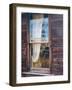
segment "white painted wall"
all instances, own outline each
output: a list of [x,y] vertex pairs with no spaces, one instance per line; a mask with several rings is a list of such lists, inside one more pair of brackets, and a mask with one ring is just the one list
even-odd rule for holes
[[[71,83],[69,84],[59,84],[49,85],[35,86],[29,86],[23,87],[25,86],[21,87],[12,87],[8,85],[9,79],[9,4],[12,3],[25,3],[29,4],[27,3],[32,4],[44,4],[51,5],[55,5],[59,6],[58,5],[62,6],[66,5],[64,6],[70,6],[71,8],[71,12],[72,10],[72,0],[0,0],[0,90],[72,90],[72,77],[71,79]],[[71,13],[71,23],[72,25],[72,11]],[[71,39],[72,37],[72,31],[71,32]],[[71,70],[71,76],[72,74],[72,69]],[[72,30],[72,26],[71,25],[71,30]],[[71,44],[72,46],[72,42],[71,40]],[[72,63],[72,62],[71,60],[71,65]],[[71,50],[72,52],[72,47]],[[70,58],[72,59],[72,57]],[[70,67],[72,68],[72,66]]]

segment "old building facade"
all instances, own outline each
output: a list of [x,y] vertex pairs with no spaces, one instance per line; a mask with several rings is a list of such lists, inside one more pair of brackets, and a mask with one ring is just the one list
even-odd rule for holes
[[22,62],[21,60],[22,64],[22,76],[27,76],[25,75],[29,76],[30,74],[35,75],[45,75],[49,74],[58,75],[62,75],[63,73],[63,15],[57,14],[40,14],[34,13],[36,14],[32,13],[22,13],[22,18],[21,16],[22,20],[21,21],[22,25],[21,23],[22,31],[21,30],[22,38],[22,43],[21,41],[22,49]]

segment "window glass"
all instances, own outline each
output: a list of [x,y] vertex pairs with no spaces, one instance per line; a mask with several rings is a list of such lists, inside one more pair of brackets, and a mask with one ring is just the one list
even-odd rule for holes
[[32,67],[39,68],[48,68],[49,66],[49,54],[48,39],[49,39],[48,34],[48,15],[43,15],[39,14],[35,15],[37,14],[32,14],[32,16],[30,16],[29,27],[31,28],[29,29],[30,35],[30,58],[32,63]]
[[35,19],[35,18],[30,20],[30,42],[48,42],[48,17],[41,17],[43,18],[39,18]]

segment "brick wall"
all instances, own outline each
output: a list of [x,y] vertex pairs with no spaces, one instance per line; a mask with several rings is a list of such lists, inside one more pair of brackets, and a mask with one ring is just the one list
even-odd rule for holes
[[50,33],[51,47],[51,55],[52,59],[51,68],[51,73],[57,75],[62,75],[63,73],[63,16],[61,15],[49,15],[49,27]]
[[21,53],[22,57],[22,65],[21,69],[22,67],[22,72],[27,71],[29,71],[30,67],[29,64],[30,66],[29,56],[28,51],[29,53],[29,48],[28,39],[29,41],[28,36],[28,15],[26,14],[22,14],[22,21],[21,19],[22,26],[22,30],[21,28],[22,32],[21,30],[22,34],[21,32],[22,36],[22,37],[21,41],[22,39],[21,46],[22,44],[21,48],[22,47],[21,51],[22,49],[22,55]]

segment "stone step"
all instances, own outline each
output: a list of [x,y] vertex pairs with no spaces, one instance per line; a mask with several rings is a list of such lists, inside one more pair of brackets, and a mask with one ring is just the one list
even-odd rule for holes
[[32,68],[30,72],[38,73],[45,74],[50,74],[50,69],[48,68],[33,68],[33,70]]

